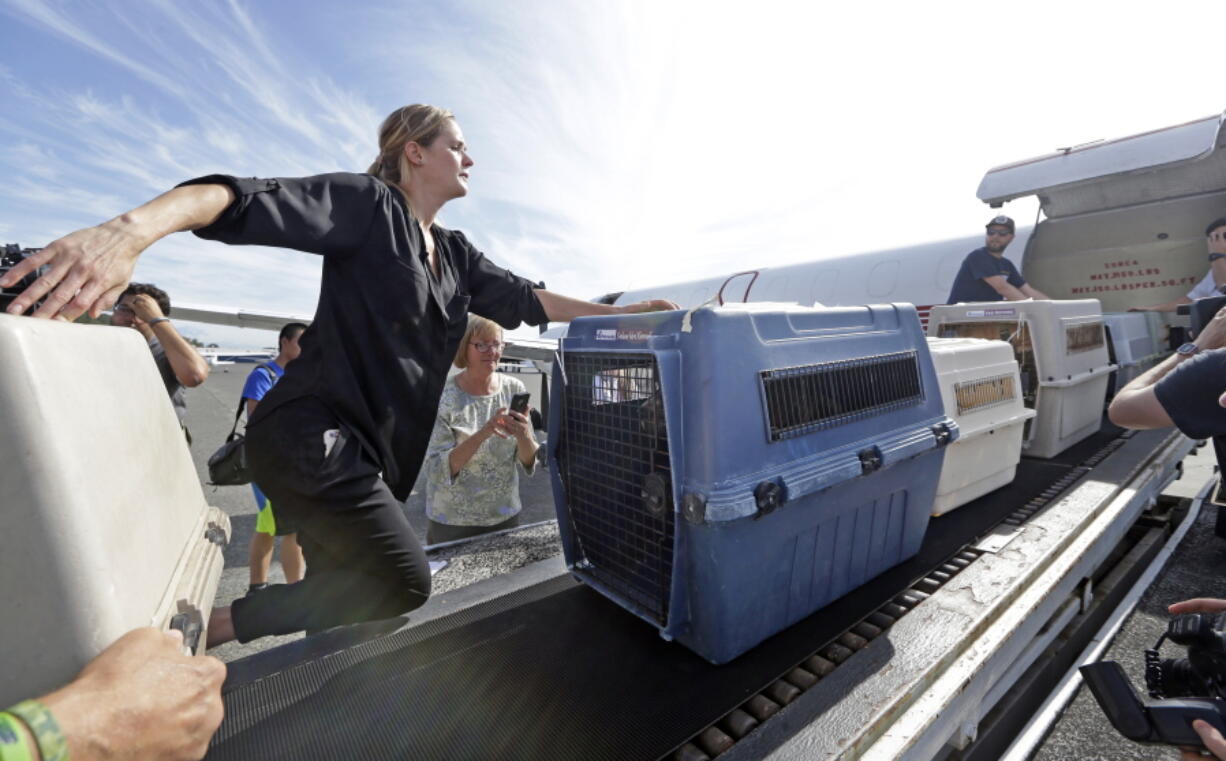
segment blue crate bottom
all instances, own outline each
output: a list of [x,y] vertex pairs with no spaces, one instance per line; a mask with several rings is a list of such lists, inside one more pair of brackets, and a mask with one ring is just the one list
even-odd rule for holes
[[[890,469],[889,483],[910,485],[882,495],[880,482],[869,476],[786,504],[774,512],[761,517],[695,525],[677,517],[678,547],[684,564],[673,571],[679,576],[668,625],[660,630],[663,636],[676,640],[714,664],[725,663],[894,566],[916,555],[924,539],[941,464],[940,456],[924,456]],[[615,599],[593,574],[574,567],[577,577]]]

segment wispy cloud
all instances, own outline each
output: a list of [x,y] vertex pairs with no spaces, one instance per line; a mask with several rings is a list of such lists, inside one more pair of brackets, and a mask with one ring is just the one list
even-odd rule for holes
[[[91,6],[54,0],[0,0],[0,44],[17,53],[0,65],[0,235],[30,246],[118,213],[191,176],[213,172],[281,176],[364,169],[376,153],[375,131],[385,113],[408,102],[432,102],[456,110],[476,159],[470,197],[445,208],[444,222],[461,228],[495,260],[564,292],[584,296],[665,281],[961,235],[983,223],[973,188],[986,167],[1065,144],[1155,127],[1219,111],[1215,52],[1173,42],[1223,16],[1222,4],[1208,0],[1164,7],[1164,15],[1143,20],[1055,0],[1036,0],[1026,11],[986,20],[980,3],[950,0],[938,20],[923,3],[800,4],[786,0],[625,0],[597,3],[574,0],[370,2],[346,6],[153,0]],[[305,313],[316,303],[319,262],[292,252],[232,249],[178,235],[151,248],[136,275],[163,284],[178,299]]]

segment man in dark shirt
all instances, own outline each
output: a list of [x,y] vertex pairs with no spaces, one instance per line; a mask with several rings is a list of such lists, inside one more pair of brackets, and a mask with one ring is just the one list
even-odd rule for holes
[[999,215],[987,223],[985,246],[969,253],[964,260],[956,276],[947,302],[951,304],[971,302],[985,302],[1006,300],[1043,299],[1049,298],[1028,284],[1022,277],[1012,262],[1004,257],[1005,250],[1014,237],[1015,223],[1010,217]]

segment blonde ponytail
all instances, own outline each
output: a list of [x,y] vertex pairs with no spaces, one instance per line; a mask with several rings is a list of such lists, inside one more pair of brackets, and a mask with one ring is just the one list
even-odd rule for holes
[[404,146],[410,142],[415,142],[424,147],[428,146],[438,137],[444,124],[455,116],[449,110],[422,104],[412,104],[393,111],[383,122],[379,131],[379,155],[366,171],[392,185],[400,185],[410,168],[404,156]]

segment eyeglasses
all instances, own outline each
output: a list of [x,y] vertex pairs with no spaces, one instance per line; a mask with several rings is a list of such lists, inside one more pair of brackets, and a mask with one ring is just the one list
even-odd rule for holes
[[112,310],[115,313],[119,313],[134,314],[134,311],[131,307],[124,304],[116,304]]
[[469,344],[481,353],[500,351],[504,345],[501,341],[484,342],[486,341],[476,341]]
[[989,237],[1005,237],[1013,235],[1013,232],[1009,231],[994,230],[990,230],[985,234]]

